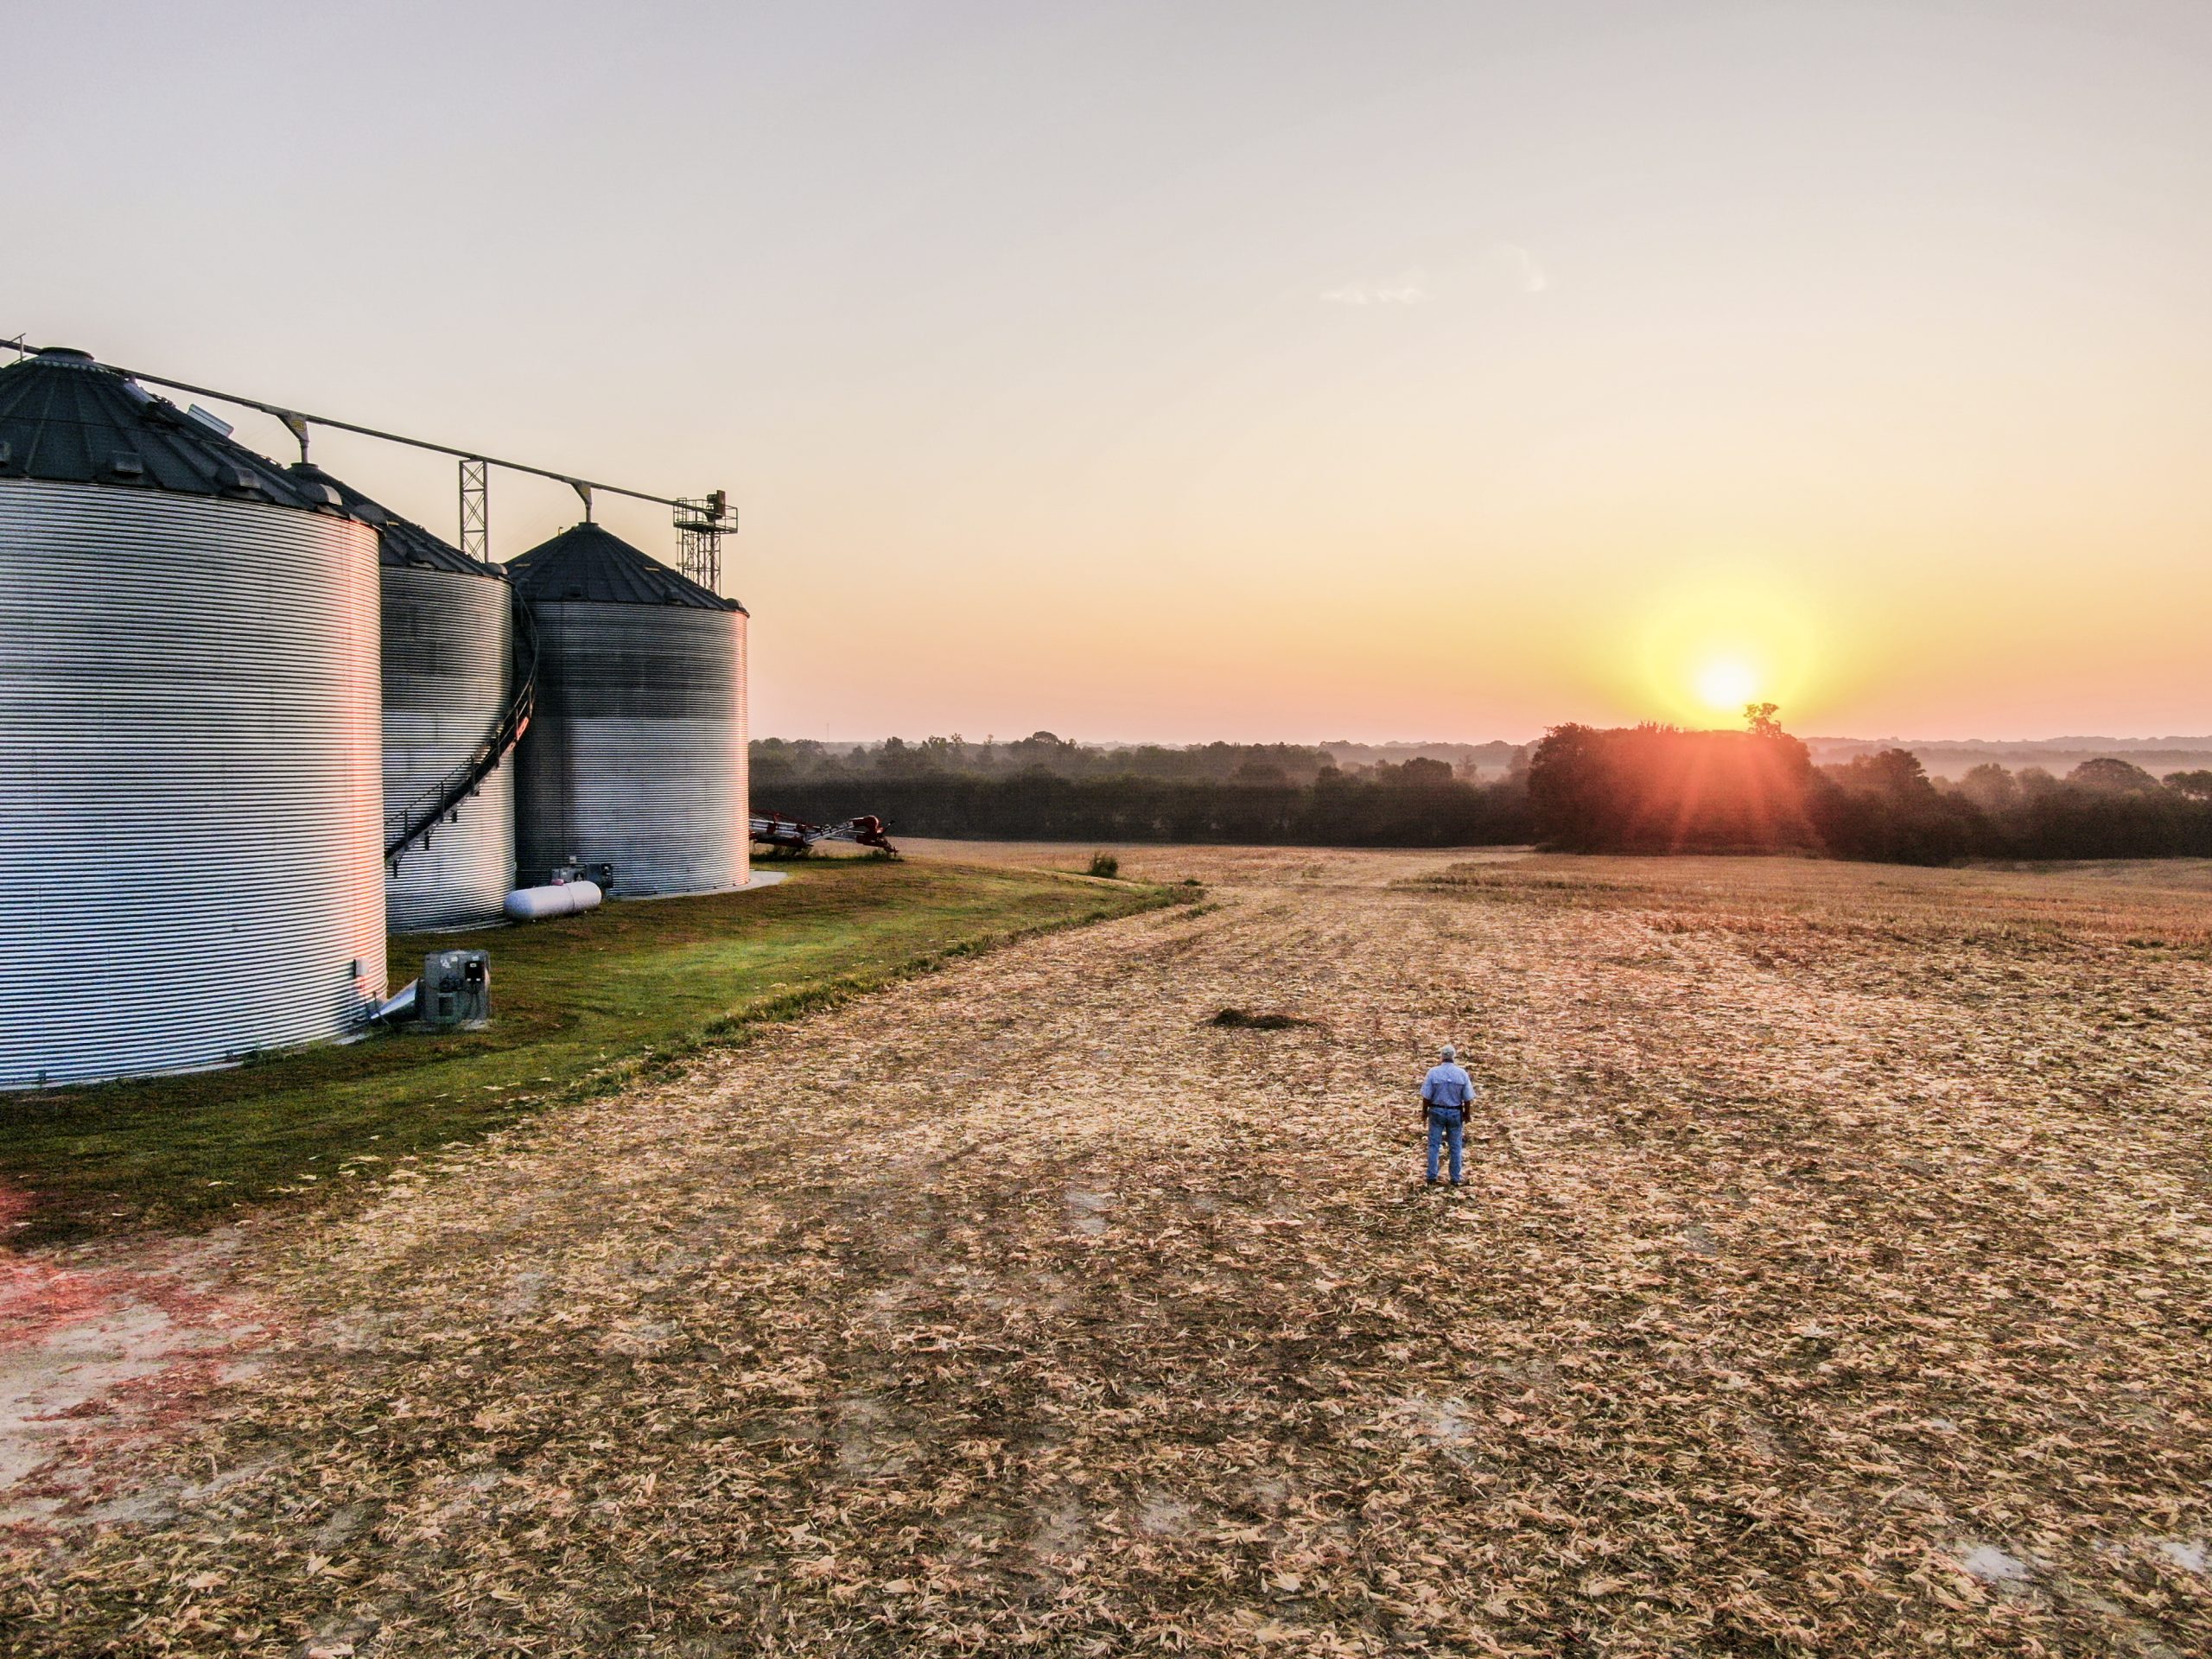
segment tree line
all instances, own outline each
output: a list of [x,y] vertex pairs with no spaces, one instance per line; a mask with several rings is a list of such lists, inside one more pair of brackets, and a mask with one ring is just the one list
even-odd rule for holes
[[1980,765],[1955,783],[1932,779],[1912,753],[1897,748],[1821,767],[1765,703],[1749,709],[1744,731],[1695,731],[1655,724],[1615,728],[1557,726],[1497,779],[1427,757],[1344,767],[1318,747],[1227,744],[1088,748],[1046,732],[1006,743],[938,738],[843,747],[770,738],[752,744],[755,809],[818,823],[876,814],[896,833],[927,837],[1403,847],[1529,844],[1588,853],[1777,852],[1935,865],[1974,857],[2030,860],[2212,855],[2212,772],[2173,772],[2162,779],[2118,757],[2092,759],[2060,778],[2041,768]]
[[879,816],[897,833],[930,837],[1402,847],[1518,844],[1529,838],[1525,791],[1516,783],[1473,784],[1456,780],[1443,763],[1414,760],[1385,777],[1351,776],[1334,767],[1319,770],[1312,783],[1120,776],[1070,778],[1039,769],[1007,775],[944,772],[932,775],[821,776],[770,787],[754,783],[756,806],[811,822],[834,822],[866,813]]
[[910,741],[893,735],[879,744],[830,745],[811,740],[758,739],[750,747],[756,789],[832,780],[931,779],[960,776],[1010,778],[1036,772],[1075,779],[1136,779],[1257,785],[1308,785],[1337,764],[1323,747],[1300,745],[1212,743],[1179,747],[1154,744],[1115,747],[1087,746],[1043,730],[1016,741],[970,742],[957,734]]
[[1897,747],[1829,766],[1814,766],[1804,744],[1781,729],[1773,704],[1750,708],[1745,731],[1690,731],[1655,724],[1605,730],[1573,724],[1552,729],[1530,755],[1526,779],[1531,832],[1542,844],[1583,852],[1792,851],[1895,862],[1942,864],[1970,857],[2032,860],[2212,855],[2212,772],[2182,772],[2161,779],[2121,758],[2092,758],[2061,779],[2037,766],[2013,772],[1993,763],[1978,766],[1955,783],[1929,778],[1916,755]]
[[752,743],[752,792],[758,809],[817,823],[872,813],[904,835],[945,837],[1313,845],[1432,846],[1521,843],[1529,836],[1525,792],[1516,778],[1482,784],[1474,767],[1424,757],[1342,765],[1320,746],[1216,742],[1190,746],[1087,747],[1044,730],[1019,740],[972,743],[957,735],[846,746],[768,738]]

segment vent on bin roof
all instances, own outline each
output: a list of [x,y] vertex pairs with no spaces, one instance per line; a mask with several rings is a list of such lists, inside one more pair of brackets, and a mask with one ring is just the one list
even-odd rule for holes
[[543,603],[569,601],[677,606],[724,611],[743,611],[741,603],[718,595],[658,562],[594,524],[586,523],[568,530],[510,562],[507,570],[515,588],[526,599]]
[[473,559],[427,529],[392,512],[310,462],[300,462],[286,469],[293,477],[305,485],[320,486],[331,491],[347,513],[377,528],[379,537],[379,563],[385,566],[418,566],[495,577],[504,575],[499,566]]
[[340,501],[289,475],[280,466],[229,439],[80,352],[50,347],[0,370],[0,478],[98,484],[200,496],[264,501],[288,507],[342,512]]

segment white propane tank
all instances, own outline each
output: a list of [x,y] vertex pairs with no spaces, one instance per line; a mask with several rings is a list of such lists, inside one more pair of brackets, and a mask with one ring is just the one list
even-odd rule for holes
[[550,918],[597,908],[604,896],[599,885],[586,879],[562,883],[511,890],[504,902],[505,914],[516,922]]

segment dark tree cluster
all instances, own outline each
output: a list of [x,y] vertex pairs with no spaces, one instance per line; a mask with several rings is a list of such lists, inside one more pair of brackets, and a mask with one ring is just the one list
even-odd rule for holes
[[1654,725],[1606,730],[1572,725],[1554,728],[1535,748],[1528,770],[1529,809],[1536,837],[1560,849],[1596,852],[1802,851],[1885,861],[1936,864],[1971,857],[2043,860],[2212,855],[2212,773],[2176,772],[2163,781],[2123,759],[2094,758],[2061,779],[2033,766],[2015,773],[1994,764],[1978,766],[1955,785],[1931,779],[1912,753],[1895,748],[1827,767],[1814,767],[1802,744],[1783,731],[1770,704],[1752,708],[1745,732],[1694,732]]
[[2075,767],[2062,779],[2037,766],[2011,773],[1994,764],[1976,767],[1953,786],[1936,785],[1938,796],[1972,809],[1980,823],[1970,822],[1969,850],[1979,854],[2037,859],[2212,856],[2212,773],[2199,771],[2171,772],[2162,781],[2133,763],[2116,758],[2097,758]]
[[1819,842],[1809,813],[1815,772],[1803,743],[1778,731],[1691,731],[1653,724],[1610,730],[1571,724],[1554,728],[1537,745],[1528,770],[1529,806],[1535,835],[1548,846],[1580,852],[1771,851],[1817,849]]

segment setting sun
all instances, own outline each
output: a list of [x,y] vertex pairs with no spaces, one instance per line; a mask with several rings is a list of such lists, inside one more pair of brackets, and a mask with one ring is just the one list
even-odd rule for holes
[[1699,696],[1711,709],[1735,714],[1752,700],[1758,689],[1758,679],[1752,669],[1740,660],[1725,659],[1708,663],[1698,674],[1696,687]]
[[1832,703],[1840,672],[1837,632],[1848,626],[1849,607],[1836,598],[1746,559],[1732,564],[1713,561],[1620,596],[1621,619],[1613,630],[1594,630],[1587,671],[1594,683],[1606,686],[1624,715],[1694,728],[1737,725],[1746,703],[1773,701],[1799,721],[1821,718]]

